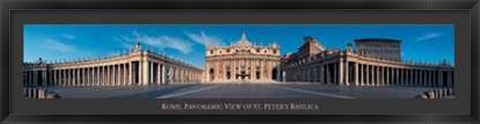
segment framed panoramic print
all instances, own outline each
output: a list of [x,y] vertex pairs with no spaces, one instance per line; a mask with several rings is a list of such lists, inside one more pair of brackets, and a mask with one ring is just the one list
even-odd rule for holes
[[293,2],[278,0],[256,1],[231,0],[225,1],[170,0],[152,1],[147,0],[133,1],[52,1],[48,0],[34,1],[27,0],[15,1],[1,1],[2,28],[0,83],[1,89],[2,123],[102,123],[121,122],[125,123],[226,122],[281,122],[304,123],[314,122],[335,123],[474,123],[479,122],[478,85],[478,2],[474,0],[454,1],[356,1],[324,1],[302,0]]

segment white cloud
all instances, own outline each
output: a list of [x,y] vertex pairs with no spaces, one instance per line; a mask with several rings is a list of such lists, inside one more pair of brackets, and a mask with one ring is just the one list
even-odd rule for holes
[[66,43],[62,42],[58,40],[52,39],[46,39],[43,45],[44,48],[52,50],[59,52],[68,53],[75,52],[76,50],[77,49],[73,46]]
[[168,36],[161,36],[163,35],[157,36],[153,36],[139,33],[135,31],[133,33],[133,37],[121,37],[117,40],[124,41],[125,41],[123,46],[127,47],[128,45],[126,44],[130,44],[130,46],[135,42],[137,41],[144,44],[161,49],[174,49],[179,51],[183,53],[188,53],[192,51],[192,44],[186,40],[179,38]]
[[217,46],[219,45],[223,45],[223,43],[221,39],[217,37],[211,36],[206,35],[205,32],[201,31],[203,32],[195,33],[186,33],[186,34],[191,40],[201,44],[205,46],[209,45],[213,45]]
[[438,33],[429,33],[424,35],[423,35],[417,38],[417,41],[423,41],[433,39],[442,35]]

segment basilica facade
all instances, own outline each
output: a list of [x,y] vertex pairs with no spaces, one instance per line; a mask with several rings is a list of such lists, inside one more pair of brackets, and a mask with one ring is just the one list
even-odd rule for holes
[[280,59],[281,61],[280,47],[276,44],[272,44],[268,46],[258,46],[254,45],[249,41],[245,32],[243,32],[240,39],[235,44],[227,46],[208,46],[206,50],[206,63],[203,82],[214,83],[223,83],[242,82],[263,83],[267,83],[276,81],[280,80]]

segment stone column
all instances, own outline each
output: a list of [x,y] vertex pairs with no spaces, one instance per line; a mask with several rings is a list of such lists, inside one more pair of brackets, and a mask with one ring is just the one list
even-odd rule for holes
[[[55,86],[59,85],[57,83],[58,80],[56,79],[58,79],[57,74],[57,70],[53,70],[52,68],[53,72],[52,75],[53,73],[53,78],[52,82],[53,80],[53,85]],[[27,85],[28,83],[28,79],[29,81],[28,76],[28,70],[27,73]]]
[[115,73],[115,65],[113,64],[114,65],[110,65],[109,68],[109,86],[116,86]]
[[[161,84],[165,84],[166,82],[166,76],[167,76],[166,72],[166,68],[164,63],[162,63],[161,68]],[[208,71],[207,72],[208,74]]]
[[359,79],[360,83],[360,86],[364,86],[366,84],[364,84],[366,79],[365,76],[366,76],[365,71],[365,65],[363,64],[359,64],[359,75],[360,81]]
[[79,86],[83,86],[81,85],[85,83],[80,82],[80,69],[79,68],[75,68],[75,81],[78,87]]
[[131,61],[130,60],[127,64],[128,72],[128,85],[133,85],[133,73],[134,75],[133,70],[133,65]]
[[86,82],[84,82],[93,86],[92,82],[91,81],[91,77],[92,79],[91,74],[91,67],[86,67]]
[[[70,69],[65,69],[65,73],[66,77],[65,75],[66,80],[66,84],[67,86],[71,86],[70,77],[71,77],[69,71],[70,73]],[[37,80],[37,82],[38,82],[38,81]]]
[[90,81],[89,83],[84,83],[84,85],[95,86],[99,86],[97,81],[96,80],[97,76],[96,73],[97,75],[96,68],[97,67],[92,66],[94,67],[88,67],[90,68],[90,72],[89,75],[91,76]]
[[95,81],[97,86],[100,86],[101,84],[101,80],[102,76],[101,73],[102,75],[101,71],[101,67],[102,66],[98,65],[95,67],[96,69],[95,68],[96,72],[96,81]]
[[117,66],[116,65],[117,70],[117,74],[116,72],[117,78],[117,83],[118,81],[117,86],[121,86],[123,83],[123,77],[122,72],[123,68],[122,70],[122,65],[120,64],[116,64]]
[[143,78],[141,79],[143,79],[141,84],[144,85],[148,85],[149,83],[150,76],[149,71],[149,61],[146,59],[145,58],[142,62],[142,72]]
[[100,68],[100,72],[99,72],[101,76],[100,81],[101,79],[100,84],[100,86],[105,86],[105,80],[106,82],[105,77],[106,79],[105,70],[105,65],[101,65]]
[[96,68],[96,72],[97,76],[96,81],[97,86],[100,86],[102,83],[102,76],[103,78],[102,73],[102,69],[101,71],[102,67],[101,65],[97,65]]
[[161,84],[161,66],[160,62],[158,63],[157,64],[156,69],[157,67],[156,72],[156,76],[157,76],[156,80],[156,84],[159,85]]
[[392,81],[391,80],[391,76],[392,72],[391,74],[391,68],[390,67],[386,67],[386,83],[385,84],[386,86],[390,86],[390,85]]
[[66,72],[65,72],[67,76],[66,75],[67,83],[68,86],[72,86],[71,75],[71,69],[66,69]]
[[89,77],[89,83],[90,85],[94,85],[95,84],[94,81],[94,72],[93,67],[89,67],[88,71]]
[[84,75],[84,81],[82,81],[86,84],[89,84],[90,86],[89,77],[90,77],[89,73],[89,69],[90,68],[86,67],[84,69],[83,67]]
[[111,86],[115,86],[116,85],[115,76],[115,69],[114,65],[110,65],[109,68],[109,85]]
[[121,64],[116,64],[117,74],[116,72],[117,77],[116,75],[117,81],[117,86],[121,86],[123,82],[122,78],[123,79],[122,74],[122,70],[121,66],[122,68]]
[[47,80],[48,82],[47,77],[47,70],[41,70],[42,72],[42,80],[43,86],[47,86]]
[[78,71],[74,68],[72,68],[70,74],[71,72],[71,77],[72,85],[75,86],[79,86],[77,80],[75,79],[77,78],[76,75],[77,77],[76,73]]
[[111,86],[110,81],[110,65],[105,65],[104,68],[105,77],[104,78],[105,82],[104,83],[105,86]]
[[355,86],[359,86],[359,71],[360,73],[359,68],[359,64],[357,61],[355,64]]
[[90,83],[89,84],[93,86],[98,86],[96,80],[95,81],[96,76],[95,67],[93,64],[91,68],[90,66],[90,73],[89,73],[91,77],[90,78]]
[[113,84],[114,86],[118,86],[119,84],[119,80],[118,75],[119,77],[118,72],[118,65],[117,64],[113,64],[112,67],[113,72],[112,73]]
[[123,64],[123,77],[124,83],[123,81],[124,84],[122,85],[126,86],[129,85],[129,73],[128,72],[129,70],[127,66],[127,63],[123,63],[122,66]]
[[91,67],[84,68],[86,69],[86,76],[87,78],[85,83],[91,86],[97,86],[93,83],[92,78],[93,78],[91,72],[92,74],[92,70]]
[[342,59],[340,59],[338,68],[336,69],[338,72],[337,84],[338,83],[337,85],[345,85],[343,84],[347,81],[342,81],[345,79],[344,74],[344,68],[345,70],[344,66],[343,62],[344,63]]
[[350,80],[349,79],[350,73],[349,75],[350,71],[349,69],[350,69],[348,60],[345,60],[345,69],[341,69],[342,71],[345,70],[345,72],[341,72],[345,74],[345,78],[343,83],[348,86],[350,85]]
[[107,74],[106,77],[106,82],[107,80],[106,85],[109,86],[114,86],[113,81],[112,75],[113,71],[112,69],[112,65],[107,65],[106,68],[107,73],[105,74]]

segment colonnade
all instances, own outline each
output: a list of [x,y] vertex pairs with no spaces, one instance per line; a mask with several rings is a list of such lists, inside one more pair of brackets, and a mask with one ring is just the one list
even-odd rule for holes
[[452,68],[448,68],[435,66],[419,65],[403,65],[383,64],[357,61],[353,60],[348,62],[344,59],[340,59],[336,61],[331,61],[308,63],[294,67],[290,67],[285,70],[286,74],[286,81],[307,82],[318,82],[328,84],[346,85],[365,86],[413,86],[436,87],[453,87],[454,76]]
[[344,80],[347,85],[353,84],[357,86],[412,86],[435,87],[453,87],[453,83],[454,79],[453,70],[437,68],[435,67],[424,67],[402,66],[384,66],[372,64],[365,63],[347,62],[352,66],[347,66],[346,65],[347,69],[343,70],[345,75]]
[[142,85],[159,85],[166,84],[170,82],[197,82],[201,81],[201,76],[202,70],[194,70],[176,65],[149,61],[131,61],[126,63],[106,64],[101,64],[103,63],[85,66],[77,65],[79,66],[72,66],[50,65],[44,68],[40,68],[24,71],[24,85],[27,86],[119,86]]

